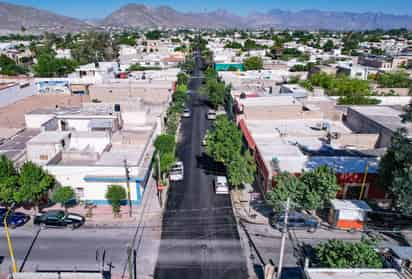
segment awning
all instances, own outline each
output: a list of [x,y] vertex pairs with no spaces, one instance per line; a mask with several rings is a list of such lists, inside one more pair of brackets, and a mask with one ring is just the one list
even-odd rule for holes
[[[126,176],[108,176],[90,175],[86,175],[83,179],[84,181],[89,182],[103,182],[116,183],[127,182]],[[129,181],[133,181],[140,182],[143,180],[137,177],[130,177]]]

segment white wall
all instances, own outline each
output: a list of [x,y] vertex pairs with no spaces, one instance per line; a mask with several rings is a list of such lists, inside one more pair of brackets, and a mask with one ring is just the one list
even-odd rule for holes
[[85,135],[80,136],[76,136],[75,132],[71,138],[70,145],[69,149],[73,148],[74,149],[81,150],[89,146],[96,152],[101,153],[111,141],[109,135],[105,137],[96,137],[91,134],[90,137],[84,136]]
[[44,165],[46,164],[59,153],[61,149],[59,145],[53,144],[27,144],[26,150],[27,156],[27,160],[35,163],[39,165]]
[[54,114],[25,114],[25,120],[26,128],[33,129],[40,129],[44,123],[50,120],[55,117]]
[[[83,177],[92,175],[99,176],[114,176],[116,177],[125,175],[125,169],[121,166],[117,167],[95,166],[62,166],[55,165],[51,166],[45,166],[45,169],[56,178],[59,183],[64,186],[70,186],[74,188],[84,188],[84,199],[86,200],[105,201],[105,194],[108,186],[112,184],[121,185],[126,187],[126,183],[119,183],[117,182],[113,183],[103,182],[85,182]],[[131,193],[131,200],[137,200],[136,184],[135,181],[130,183]],[[130,167],[130,177],[136,177],[139,169],[135,167]]]
[[22,88],[18,85],[4,89],[5,90],[0,90],[0,107],[4,107],[16,102],[27,97],[35,95],[37,91],[34,81],[30,81],[30,85],[26,87]]

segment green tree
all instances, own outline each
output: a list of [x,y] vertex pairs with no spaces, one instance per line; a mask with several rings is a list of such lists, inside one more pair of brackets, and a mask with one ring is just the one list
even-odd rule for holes
[[216,162],[220,162],[228,166],[233,159],[241,152],[242,146],[242,134],[233,122],[229,121],[226,116],[219,116],[216,120],[214,124],[213,129],[208,133],[206,149],[206,154],[213,158]]
[[13,162],[9,160],[4,154],[0,156],[0,204],[4,206],[9,207],[15,202],[14,194],[18,191],[19,187],[18,186],[18,177],[17,172],[14,167]]
[[65,187],[60,187],[55,190],[52,197],[52,200],[57,203],[60,203],[63,208],[64,206],[64,208],[67,213],[67,204],[75,198],[75,193],[72,187],[68,186],[63,186]]
[[257,44],[255,40],[248,39],[246,40],[245,40],[243,48],[246,51],[257,49],[262,49],[262,46],[258,44]]
[[157,151],[158,151],[161,153],[173,153],[175,149],[175,137],[172,135],[166,134],[162,134],[157,137],[154,143],[154,145]]
[[244,60],[244,66],[246,70],[259,70],[263,69],[263,63],[262,58],[256,56],[252,56]]
[[41,54],[38,58],[37,64],[32,67],[37,77],[61,77],[73,72],[76,69],[77,65],[74,61],[67,59],[60,59],[56,58],[51,54]]
[[341,188],[337,182],[336,174],[332,169],[326,166],[320,166],[312,171],[304,172],[300,178],[300,179],[305,185],[305,191],[301,197],[302,199],[300,202],[305,209],[313,210],[323,208],[326,202],[332,199],[336,198],[336,194]]
[[315,254],[321,268],[383,268],[383,262],[380,256],[373,248],[371,243],[364,240],[354,243],[335,239],[319,244],[315,249]]
[[335,46],[332,40],[328,40],[323,46],[323,50],[327,52],[328,52],[335,48]]
[[276,185],[272,191],[267,194],[267,198],[270,204],[277,210],[281,209],[289,196],[293,205],[299,208],[313,210],[323,208],[326,202],[333,198],[336,198],[336,194],[340,190],[340,186],[338,185],[334,171],[326,166],[322,166],[310,171],[304,172],[300,178],[288,173],[281,173],[275,177]]
[[228,177],[229,183],[233,186],[237,188],[244,183],[250,184],[253,183],[256,170],[256,165],[254,160],[249,151],[242,155],[241,154],[237,154],[228,165]]
[[409,88],[412,84],[409,79],[409,74],[403,71],[397,71],[399,72],[395,72],[379,73],[377,76],[377,82],[381,87],[386,88]]
[[17,203],[27,202],[32,203],[37,210],[40,202],[47,198],[48,191],[52,189],[55,185],[55,181],[54,177],[49,174],[45,171],[39,166],[29,161],[29,162],[24,163],[20,170],[20,174],[18,180],[20,186],[19,190],[15,194],[15,199]]
[[161,33],[159,30],[152,30],[154,31],[150,31],[146,33],[145,34],[146,39],[151,40],[158,40],[160,39],[162,34]]
[[109,185],[105,195],[106,198],[109,202],[111,204],[113,213],[115,217],[119,217],[120,215],[120,210],[122,202],[126,199],[127,195],[126,196],[126,191],[123,186],[117,185]]
[[276,184],[273,190],[266,194],[266,198],[269,204],[277,211],[281,211],[284,209],[284,205],[289,197],[293,205],[299,204],[302,199],[302,194],[306,191],[306,187],[304,183],[297,177],[291,174],[284,172],[278,174],[275,178]]
[[[382,187],[390,190],[394,198],[394,206],[405,214],[412,214],[412,204],[410,199],[412,191],[412,146],[406,129],[403,128],[396,131],[392,136],[390,145],[385,154],[380,161],[379,170],[379,180]],[[404,123],[411,123],[412,106],[408,105],[404,110],[404,114],[401,117]]]
[[177,76],[177,85],[188,85],[189,80],[189,76],[185,73],[184,72],[180,72]]
[[241,46],[243,45],[237,42],[230,42],[228,43],[224,46],[224,48],[237,49],[242,49],[243,46]]
[[7,56],[3,54],[1,54],[0,57],[0,74],[7,75],[13,75],[11,76],[22,74],[24,74],[28,71],[22,67],[18,65],[17,65],[15,61],[11,59]]
[[208,78],[205,85],[200,89],[201,94],[208,96],[208,100],[213,107],[217,109],[219,105],[224,105],[225,95],[226,91],[225,90],[225,84],[222,82],[217,81],[217,79],[214,79]]

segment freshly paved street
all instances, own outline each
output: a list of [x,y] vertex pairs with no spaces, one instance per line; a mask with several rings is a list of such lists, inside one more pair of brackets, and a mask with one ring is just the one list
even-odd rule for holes
[[177,156],[184,164],[184,181],[172,184],[168,195],[168,199],[162,225],[162,237],[157,264],[154,277],[159,279],[168,278],[196,278],[200,279],[207,278],[230,278],[247,278],[247,269],[239,238],[235,219],[232,210],[229,195],[215,195],[212,185],[213,176],[209,171],[213,164],[202,153],[201,140],[211,124],[206,118],[207,106],[203,98],[196,93],[201,85],[200,72],[199,68],[201,64],[200,57],[196,56],[196,68],[194,74],[196,78],[192,78],[189,87],[192,96],[189,106],[193,115],[187,119],[183,119],[181,129],[182,136],[178,145]]

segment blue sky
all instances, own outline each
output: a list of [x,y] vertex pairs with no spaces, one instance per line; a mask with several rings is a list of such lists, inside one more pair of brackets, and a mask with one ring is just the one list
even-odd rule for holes
[[[244,15],[252,11],[265,11],[274,8],[289,10],[314,9],[341,11],[366,12],[369,11],[412,15],[412,0],[246,0],[188,0],[173,0],[155,0],[149,1],[144,0],[136,2],[152,6],[167,5],[181,11],[208,11],[218,9],[225,9],[238,14]],[[45,9],[69,16],[80,18],[101,18],[107,15],[114,10],[125,4],[135,2],[132,0],[71,0],[67,1],[63,0],[6,0],[6,2],[31,6]]]

